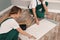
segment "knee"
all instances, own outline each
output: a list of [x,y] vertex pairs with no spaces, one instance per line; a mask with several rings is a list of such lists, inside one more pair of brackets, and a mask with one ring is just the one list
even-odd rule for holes
[[45,2],[46,6],[48,6],[48,2],[47,1]]

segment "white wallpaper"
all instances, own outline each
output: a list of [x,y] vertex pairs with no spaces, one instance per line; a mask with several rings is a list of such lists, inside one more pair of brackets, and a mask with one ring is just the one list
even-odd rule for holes
[[60,1],[60,0],[46,0],[49,1]]
[[19,8],[24,7],[24,8],[28,7],[29,3],[30,5],[30,0],[23,0],[25,1],[21,0],[11,0],[12,4],[16,6],[17,6],[21,7]]

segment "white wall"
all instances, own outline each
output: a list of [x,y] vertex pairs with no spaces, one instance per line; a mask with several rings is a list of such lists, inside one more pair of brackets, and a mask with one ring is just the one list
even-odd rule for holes
[[48,10],[56,13],[60,13],[60,0],[47,0],[49,4],[48,7],[50,10]]
[[10,6],[11,4],[11,0],[0,0],[0,11],[1,11]]

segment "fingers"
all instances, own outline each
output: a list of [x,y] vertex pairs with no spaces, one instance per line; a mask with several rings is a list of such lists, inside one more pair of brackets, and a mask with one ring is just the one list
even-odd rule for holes
[[36,25],[39,25],[39,21],[35,22],[38,24]]
[[39,22],[36,24],[39,25]]
[[34,36],[30,36],[29,39],[36,39]]
[[33,35],[32,38],[36,39]]

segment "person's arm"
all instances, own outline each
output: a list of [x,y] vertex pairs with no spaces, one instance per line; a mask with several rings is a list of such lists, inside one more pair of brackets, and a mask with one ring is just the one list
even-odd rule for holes
[[30,38],[36,38],[34,37],[21,29],[18,23],[15,19],[10,19],[8,20],[9,24],[6,25],[10,25],[11,28],[15,29],[20,33],[23,35],[24,35]]
[[36,13],[36,9],[34,8],[32,8],[33,13],[34,17],[35,20],[37,24],[39,24],[38,17],[37,19]]
[[45,10],[46,14],[48,14],[48,7],[46,5],[44,0],[40,0],[40,1],[42,4]]
[[36,39],[36,38],[24,31],[20,28],[15,29],[20,33],[24,35],[30,37],[28,38],[32,38]]
[[50,19],[51,17],[52,16],[48,14],[48,9],[46,5],[44,4],[43,4],[45,11],[46,11],[45,16],[46,17]]
[[48,15],[48,7],[44,4],[43,3],[44,10],[45,8],[46,15]]

